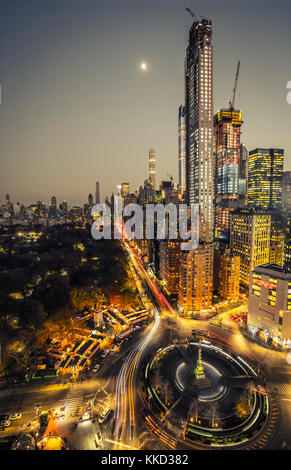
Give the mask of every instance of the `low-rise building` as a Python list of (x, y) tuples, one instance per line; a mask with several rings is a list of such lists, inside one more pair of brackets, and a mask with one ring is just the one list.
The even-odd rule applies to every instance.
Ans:
[(255, 267), (251, 274), (249, 292), (248, 317), (248, 326), (251, 328), (260, 329), (265, 333), (266, 337), (270, 336), (285, 344), (291, 343), (291, 273), (280, 266), (272, 264), (266, 264)]
[(213, 244), (206, 243), (204, 244), (200, 244), (196, 250), (186, 251), (181, 251), (180, 257), (179, 276), (178, 306), (179, 310), (185, 314), (190, 316), (199, 312), (199, 311), (208, 309), (212, 307), (213, 284)]
[(160, 242), (160, 277), (164, 283), (165, 289), (169, 295), (173, 295), (178, 293), (179, 268), (180, 242), (179, 240), (166, 240)]
[(216, 249), (214, 253), (214, 287), (217, 291), (220, 296), (226, 299), (234, 299), (239, 296), (240, 276), (240, 256), (232, 256), (230, 249)]

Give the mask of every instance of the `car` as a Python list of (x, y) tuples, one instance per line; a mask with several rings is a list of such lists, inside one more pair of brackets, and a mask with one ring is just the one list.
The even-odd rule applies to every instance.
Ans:
[(95, 436), (95, 444), (97, 448), (101, 448), (102, 444), (102, 442), (101, 433), (99, 432), (97, 432)]
[(80, 415), (79, 421), (82, 422), (86, 421), (91, 420), (92, 417), (90, 409), (86, 409), (82, 415), (81, 417)]
[(20, 419), (22, 415), (21, 413), (14, 413), (9, 416), (9, 420), (13, 420)]
[(6, 428), (4, 427), (9, 427), (10, 425), (11, 424), (9, 420), (5, 420), (1, 422), (0, 425), (0, 426)]

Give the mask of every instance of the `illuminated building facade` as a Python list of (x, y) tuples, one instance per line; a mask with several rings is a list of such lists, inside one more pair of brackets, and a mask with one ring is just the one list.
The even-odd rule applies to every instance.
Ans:
[(283, 265), (283, 261), (285, 234), (281, 216), (279, 214), (271, 213), (271, 221), (270, 244), (270, 250), (269, 263), (278, 265), (282, 267)]
[(286, 239), (284, 243), (284, 268), (291, 272), (291, 239), (289, 238), (290, 239)]
[(243, 200), (246, 204), (247, 196), (248, 173), (248, 160), (249, 154), (247, 148), (244, 144), (241, 144), (240, 149), (239, 170), (239, 187), (238, 185), (239, 198)]
[(239, 294), (240, 280), (240, 256), (232, 256), (230, 249), (216, 249), (214, 252), (214, 287), (217, 291), (220, 296), (226, 299), (233, 299), (238, 298)]
[(289, 213), (291, 213), (291, 171), (285, 171), (287, 172), (283, 172), (283, 176), (282, 201), (282, 208)]
[(166, 240), (160, 242), (160, 277), (163, 279), (166, 292), (170, 295), (178, 294), (179, 281), (179, 271), (180, 241), (178, 240)]
[(59, 208), (61, 216), (64, 217), (67, 215), (68, 211), (68, 206), (67, 201), (63, 201), (62, 204), (61, 202)]
[(13, 202), (11, 201), (10, 196), (9, 194), (6, 194), (6, 202), (5, 207), (6, 211), (12, 215), (14, 214)]
[(89, 194), (88, 199), (88, 203), (89, 207), (93, 207), (93, 195), (91, 194)]
[(160, 189), (161, 193), (161, 198), (164, 204), (169, 204), (167, 203), (171, 202), (171, 196), (173, 188), (173, 186), (172, 181), (161, 181)]
[(52, 196), (51, 199), (51, 206), (49, 207), (48, 216), (50, 218), (56, 218), (57, 216), (57, 201), (55, 196)]
[(291, 339), (291, 273), (279, 266), (268, 263), (255, 268), (251, 274), (249, 292), (248, 315), (248, 326), (253, 327), (257, 329), (261, 329), (267, 341), (268, 335), (279, 339), (284, 343)]
[(150, 149), (149, 152), (149, 180), (151, 181), (154, 191), (156, 187), (156, 156), (155, 151), (154, 149)]
[(216, 231), (216, 235), (220, 235), (221, 231), (229, 233), (230, 225), (230, 212), (238, 208), (239, 188), (239, 171), (240, 149), (240, 134), (242, 122), (242, 112), (237, 110), (227, 109), (223, 109), (214, 116), (214, 121), (216, 140), (216, 176), (215, 180), (216, 192), (216, 209), (215, 213)]
[(267, 149), (258, 148), (249, 152), (248, 179), (248, 204), (254, 207), (258, 207), (266, 209), (275, 209), (281, 208), (282, 202), (282, 189), (283, 173), (284, 153), (284, 149), (275, 149), (273, 148)]
[(129, 183), (121, 183), (121, 195), (123, 198), (127, 196), (128, 196), (129, 192), (129, 187), (130, 187)]
[(185, 111), (185, 107), (181, 105), (179, 108), (178, 119), (178, 151), (179, 173), (179, 192), (182, 196), (185, 192), (186, 188), (186, 132)]
[(144, 181), (144, 185), (140, 186), (138, 194), (137, 201), (141, 206), (145, 206), (145, 204), (150, 204), (155, 202), (155, 191), (154, 191), (152, 183), (150, 179), (148, 179)]
[(291, 238), (291, 213), (283, 213), (282, 216), (283, 223), (284, 225), (284, 229), (286, 237), (287, 238)]
[(180, 257), (178, 302), (179, 310), (188, 316), (202, 310), (210, 308), (212, 304), (213, 278), (213, 261), (214, 209), (214, 138), (213, 115), (214, 104), (213, 95), (213, 61), (212, 24), (210, 20), (204, 18), (193, 22), (189, 32), (189, 40), (186, 53), (185, 70), (185, 110), (186, 144), (186, 203), (199, 205), (200, 245), (196, 250), (181, 253)]
[(212, 305), (213, 281), (213, 244), (206, 243), (204, 244), (200, 244), (196, 250), (188, 251), (180, 251), (179, 281), (178, 304), (178, 309), (186, 315), (192, 315), (202, 310), (210, 308)]
[(210, 20), (204, 19), (200, 21), (194, 21), (189, 32), (189, 41), (186, 55), (185, 78), (185, 105), (186, 139), (186, 189), (187, 203), (199, 204), (200, 216), (208, 226), (209, 238), (213, 239), (214, 219), (214, 210), (213, 203), (214, 199), (213, 142), (214, 137), (213, 120), (213, 56), (212, 33), (212, 24)]
[(262, 264), (269, 263), (270, 249), (271, 219), (271, 215), (263, 211), (245, 210), (240, 210), (232, 213), (231, 220), (231, 231), (230, 246), (232, 254), (240, 257), (240, 283), (242, 286), (249, 287), (250, 272), (257, 266)]

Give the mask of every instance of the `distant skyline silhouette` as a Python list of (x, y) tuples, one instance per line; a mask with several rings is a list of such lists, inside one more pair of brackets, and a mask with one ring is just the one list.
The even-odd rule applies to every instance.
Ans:
[[(0, 108), (0, 201), (4, 202), (6, 191), (15, 202), (31, 203), (39, 200), (48, 203), (52, 194), (60, 201), (66, 199), (70, 205), (86, 202), (89, 193), (94, 194), (96, 181), (100, 181), (102, 200), (111, 194), (121, 182), (129, 182), (132, 192), (148, 177), (148, 148), (156, 149), (157, 187), (162, 179), (169, 179), (168, 172), (177, 181), (178, 168), (177, 145), (177, 118), (179, 105), (184, 103), (184, 61), (191, 19), (185, 8), (189, 7), (197, 14), (211, 19), (213, 24), (215, 111), (228, 106), (234, 83), (237, 60), (242, 61), (235, 105), (243, 111), (242, 141), (250, 151), (257, 147), (279, 147), (285, 150), (285, 170), (291, 170), (291, 107), (287, 102), (287, 82), (291, 80), (290, 46), (291, 42), (291, 6), (288, 0), (271, 1), (267, 0), (237, 2), (208, 0), (207, 4), (201, 0), (193, 2), (188, 0), (103, 2), (96, 0), (9, 0), (1, 2), (0, 81), (2, 88), (2, 101)], [(141, 62), (147, 63), (147, 70), (141, 70)]]

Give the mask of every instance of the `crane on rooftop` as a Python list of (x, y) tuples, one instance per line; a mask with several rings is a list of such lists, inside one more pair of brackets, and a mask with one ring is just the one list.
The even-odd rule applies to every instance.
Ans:
[(234, 87), (231, 101), (229, 102), (230, 110), (232, 111), (234, 110), (235, 100), (237, 86), (239, 74), (240, 68), (240, 61), (238, 61), (237, 69), (236, 74)]
[(192, 18), (194, 22), (195, 18), (197, 21), (201, 21), (203, 17), (202, 16), (198, 16), (194, 13), (193, 12), (190, 8), (186, 8), (186, 10), (190, 15)]
[(194, 20), (195, 16), (195, 15), (190, 8), (186, 8), (186, 11), (189, 12), (189, 13)]
[(172, 189), (174, 185), (173, 182), (173, 178), (174, 180), (173, 175), (171, 175), (168, 171), (167, 173), (170, 178), (171, 184)]

